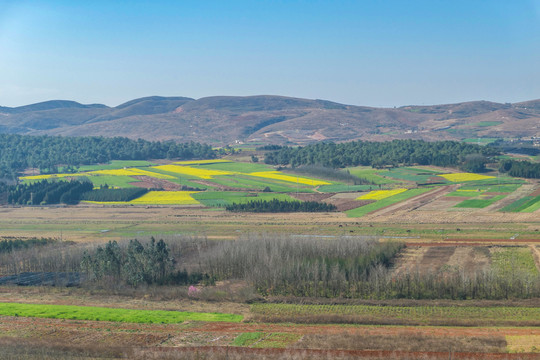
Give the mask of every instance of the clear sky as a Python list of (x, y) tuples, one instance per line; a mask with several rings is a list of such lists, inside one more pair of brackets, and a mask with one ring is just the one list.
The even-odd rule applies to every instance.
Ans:
[(350, 104), (376, 106), (398, 106), (412, 104), (436, 104), (475, 100), (514, 102), (540, 98), (540, 0), (401, 0), (329, 1), (305, 0), (261, 1), (253, 0), (181, 1), (80, 1), (66, 0), (18, 1), (0, 0), (0, 106), (16, 106), (53, 99), (63, 99), (114, 106), (131, 99), (150, 95), (200, 97), (219, 95), (246, 95), (269, 94), (324, 99)]

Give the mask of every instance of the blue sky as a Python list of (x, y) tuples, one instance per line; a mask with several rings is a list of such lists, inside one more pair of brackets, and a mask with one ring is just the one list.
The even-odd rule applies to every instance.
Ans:
[(18, 1), (0, 0), (0, 106), (16, 106), (53, 99), (67, 99), (87, 103), (101, 103), (114, 106), (131, 99), (150, 95), (200, 97), (219, 95), (247, 95), (268, 94), (325, 99), (349, 104), (390, 107), (412, 104), (434, 104), (476, 100), (515, 102), (540, 98), (540, 0), (500, 1), (496, 0), (364, 1), (222, 1)]

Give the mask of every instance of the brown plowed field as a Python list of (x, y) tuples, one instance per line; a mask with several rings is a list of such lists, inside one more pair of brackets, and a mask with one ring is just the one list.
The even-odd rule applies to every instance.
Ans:
[(141, 181), (129, 183), (134, 186), (150, 189), (163, 189), (169, 191), (181, 190), (181, 185), (163, 179), (159, 179), (147, 176), (132, 176), (132, 177)]
[[(371, 326), (306, 325), (244, 323), (204, 323), (164, 324), (138, 324), (103, 322), (11, 317), (0, 317), (0, 332), (4, 337), (17, 338), (38, 338), (42, 341), (59, 342), (80, 346), (88, 345), (137, 347), (142, 351), (179, 351), (179, 346), (182, 352), (190, 351), (204, 353), (211, 351), (252, 354), (255, 358), (265, 354), (294, 355), (300, 358), (310, 358), (321, 356), (325, 358), (354, 357), (379, 359), (412, 358), (448, 359), (449, 352), (427, 352), (385, 350), (339, 350), (303, 349), (256, 349), (229, 347), (230, 342), (240, 333), (253, 332), (297, 334), (301, 336), (313, 334), (325, 336), (354, 336), (389, 337), (407, 334), (411, 336), (435, 338), (469, 337), (490, 339), (511, 336), (540, 336), (540, 328), (494, 328)], [(474, 353), (452, 352), (452, 359), (538, 359), (538, 354), (523, 354), (515, 355), (496, 353)], [(356, 344), (361, 349), (363, 344)]]
[(398, 203), (390, 205), (386, 207), (373, 211), (369, 215), (383, 216), (390, 213), (391, 214), (398, 212), (409, 212), (417, 209), (428, 204), (433, 201), (442, 197), (458, 188), (458, 185), (446, 185), (423, 194), (419, 195)]

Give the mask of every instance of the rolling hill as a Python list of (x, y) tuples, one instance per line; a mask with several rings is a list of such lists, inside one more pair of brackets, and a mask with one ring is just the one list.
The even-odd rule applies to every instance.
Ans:
[(99, 136), (122, 136), (152, 140), (198, 141), (219, 145), (241, 142), (288, 144), (303, 144), (325, 140), (331, 141), (364, 140), (418, 139), (431, 140), (493, 138), (512, 138), (540, 136), (540, 100), (505, 104), (483, 101), (427, 106), (408, 106), (397, 108), (380, 108), (346, 105), (324, 100), (315, 100), (276, 96), (255, 96), (241, 97), (219, 96), (196, 99), (184, 97), (164, 97), (152, 96), (133, 100), (115, 107), (98, 104), (85, 105), (72, 101), (56, 100), (18, 107), (0, 107), (0, 133), (14, 133), (36, 135), (44, 134), (70, 136), (94, 135)]

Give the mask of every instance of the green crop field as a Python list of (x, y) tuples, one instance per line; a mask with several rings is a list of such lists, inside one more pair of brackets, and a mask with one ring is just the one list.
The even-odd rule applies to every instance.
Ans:
[(493, 196), (490, 198), (485, 198), (471, 199), (465, 200), (461, 202), (454, 206), (456, 208), (484, 208), (506, 197), (506, 195), (496, 195), (498, 196)]
[[(438, 173), (433, 171), (411, 168), (398, 168), (396, 169), (391, 169), (385, 173), (385, 176), (390, 177), (396, 179), (408, 181), (419, 182), (424, 183), (429, 181), (429, 179), (435, 177)], [(437, 177), (437, 181), (442, 182), (449, 182), (441, 177)]]
[(118, 308), (92, 307), (66, 305), (32, 304), (10, 303), (0, 303), (0, 315), (7, 316), (33, 317), (63, 319), (105, 321), (137, 323), (180, 323), (187, 320), (196, 321), (213, 321), (240, 322), (244, 318), (240, 315), (217, 313), (203, 313), (172, 311), (148, 310), (138, 310)]
[(250, 310), (256, 317), (267, 321), (289, 319), (293, 322), (298, 321), (302, 323), (302, 319), (314, 316), (323, 316), (331, 322), (333, 318), (336, 322), (351, 321), (368, 321), (372, 323), (387, 323), (392, 320), (396, 323), (432, 324), (449, 322), (478, 323), (498, 325), (510, 325), (514, 323), (525, 322), (540, 323), (540, 307), (502, 307), (458, 306), (388, 306), (366, 305), (311, 305), (289, 304), (253, 304)]
[(107, 185), (110, 187), (127, 188), (136, 187), (130, 183), (138, 182), (139, 180), (133, 178), (128, 176), (104, 175), (100, 175), (98, 176), (90, 176), (86, 177), (94, 184), (94, 187), (98, 187), (100, 186)]
[(540, 209), (540, 197), (539, 195), (536, 199), (535, 203), (534, 203), (526, 208), (522, 210), (522, 212), (527, 213), (534, 212)]
[(417, 189), (411, 189), (406, 191), (375, 202), (355, 209), (350, 210), (346, 212), (349, 217), (360, 217), (365, 215), (371, 212), (382, 208), (408, 199), (426, 192), (432, 190), (432, 188), (421, 188)]
[(275, 169), (270, 166), (262, 164), (256, 163), (232, 162), (227, 162), (223, 163), (204, 164), (193, 166), (194, 167), (198, 167), (206, 169), (210, 169), (226, 171), (245, 173), (257, 172), (266, 171), (274, 171)]
[(206, 206), (221, 206), (230, 205), (233, 203), (244, 203), (255, 200), (269, 200), (276, 199), (284, 201), (291, 201), (296, 200), (286, 194), (274, 193), (259, 193), (237, 192), (228, 192), (208, 191), (192, 194), (193, 198), (199, 201)]
[(389, 171), (387, 170), (382, 170), (374, 169), (370, 167), (358, 166), (360, 167), (351, 167), (346, 169), (353, 175), (358, 177), (363, 178), (376, 184), (388, 184), (397, 183), (398, 181), (393, 180), (382, 177)]
[(508, 205), (500, 210), (504, 212), (532, 212), (537, 210), (540, 205), (540, 196), (532, 197), (534, 196), (526, 196)]

